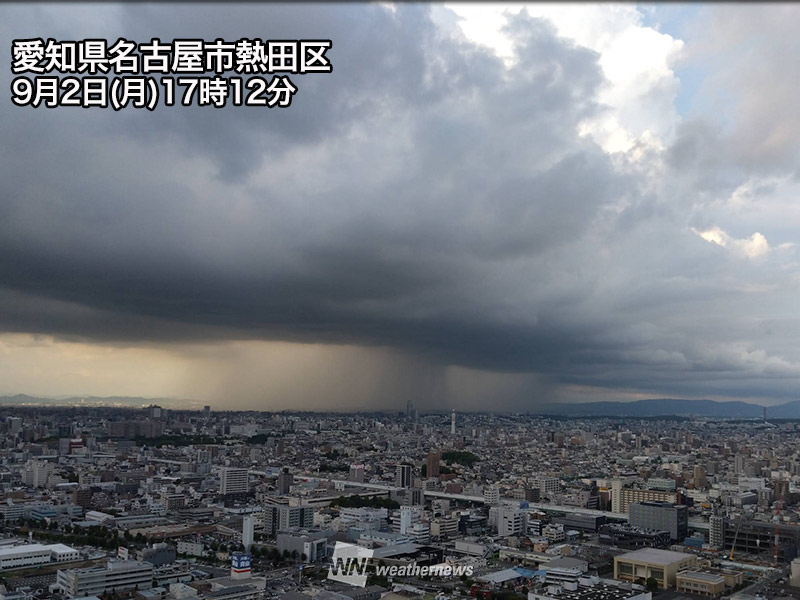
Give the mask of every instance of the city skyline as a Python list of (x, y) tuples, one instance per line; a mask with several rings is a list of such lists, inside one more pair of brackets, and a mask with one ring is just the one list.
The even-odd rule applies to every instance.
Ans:
[[(231, 409), (400, 410), (410, 398), (420, 410), (533, 411), (544, 404), (670, 398), (736, 400), (771, 406), (798, 399), (800, 379), (798, 268), (800, 121), (797, 111), (800, 8), (790, 5), (319, 4), (8, 4), (1, 6), (0, 34), (7, 53), (16, 39), (227, 39), (330, 39), (331, 73), (292, 76), (298, 90), (290, 107), (157, 107), (154, 111), (0, 106), (0, 256), (0, 395), (174, 397)], [(14, 75), (6, 68), (2, 83), (8, 91)]]

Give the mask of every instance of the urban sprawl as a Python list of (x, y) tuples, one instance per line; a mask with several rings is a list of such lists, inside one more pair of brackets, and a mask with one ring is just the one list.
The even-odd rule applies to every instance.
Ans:
[(526, 414), (420, 413), (412, 403), (394, 413), (276, 413), (148, 408), (9, 406), (0, 411), (0, 600), (271, 600), (683, 600), (723, 598), (742, 600), (800, 598), (800, 422), (791, 420), (679, 418), (562, 418)]

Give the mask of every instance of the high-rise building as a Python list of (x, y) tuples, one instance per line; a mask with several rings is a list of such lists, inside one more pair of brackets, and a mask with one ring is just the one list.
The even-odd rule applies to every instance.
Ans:
[(441, 454), (438, 450), (430, 452), (426, 460), (426, 476), (429, 478), (438, 478), (440, 474), (440, 466)]
[(421, 514), (421, 507), (417, 506), (401, 506), (400, 510), (399, 529), (399, 533), (403, 534), (407, 534), (415, 523), (419, 522)]
[(617, 513), (622, 513), (621, 502), (621, 498), (623, 485), (621, 479), (614, 479), (611, 483), (611, 498), (612, 512)]
[(406, 488), (410, 488), (412, 483), (412, 466), (405, 464), (397, 465), (396, 472), (396, 479), (395, 483), (396, 487)]
[(550, 498), (561, 492), (561, 483), (559, 479), (555, 478), (533, 478), (529, 480), (529, 485), (532, 487), (536, 487), (540, 489), (541, 495)]
[(354, 464), (350, 466), (349, 476), (349, 480), (353, 482), (363, 483), (365, 479), (365, 468), (363, 464)]
[(746, 456), (740, 454), (735, 456), (735, 468), (737, 475), (745, 472), (747, 464)]
[(718, 515), (714, 515), (709, 518), (709, 543), (712, 548), (719, 549), (724, 548), (725, 534), (725, 518)]
[(500, 498), (499, 490), (496, 486), (493, 485), (485, 487), (483, 492), (485, 503), (490, 506), (499, 504)]
[(226, 495), (234, 495), (245, 494), (249, 491), (248, 478), (248, 470), (244, 468), (223, 467), (220, 471), (220, 494)]
[(277, 492), (281, 495), (285, 495), (289, 493), (294, 482), (293, 474), (290, 473), (288, 467), (284, 467), (277, 479)]
[(41, 460), (29, 460), (21, 470), (20, 474), (23, 483), (31, 487), (46, 487), (50, 478), (54, 473), (55, 468), (53, 464), (47, 461)]
[(72, 503), (85, 509), (91, 508), (91, 504), (93, 493), (90, 487), (79, 487), (73, 491), (72, 496)]
[(688, 507), (684, 505), (677, 505), (665, 502), (646, 502), (633, 502), (628, 506), (629, 514), (629, 523), (634, 526), (653, 530), (668, 531), (672, 541), (682, 541), (688, 536)]
[(498, 535), (505, 537), (516, 536), (524, 532), (526, 523), (525, 520), (525, 512), (517, 506), (513, 505), (507, 505), (500, 508), (498, 516)]
[(12, 435), (18, 433), (22, 430), (22, 426), (23, 422), (21, 417), (7, 417), (7, 420), (9, 431)]
[(254, 540), (254, 517), (251, 515), (245, 515), (243, 519), (242, 542), (246, 552), (249, 552)]
[(628, 488), (622, 487), (622, 482), (612, 481), (612, 512), (623, 513), (627, 513), (630, 504), (636, 502), (665, 502), (675, 504), (677, 500), (677, 492), (671, 492), (659, 490), (636, 488)]
[(450, 431), (451, 435), (455, 435), (456, 433), (456, 416), (455, 409), (452, 409), (451, 414), (451, 427)]
[(693, 482), (695, 489), (701, 489), (706, 487), (707, 485), (706, 475), (704, 469), (698, 465), (694, 467)]
[(278, 531), (284, 530), (305, 529), (312, 528), (314, 523), (314, 509), (309, 506), (265, 506), (261, 514), (264, 533), (269, 536), (275, 537)]

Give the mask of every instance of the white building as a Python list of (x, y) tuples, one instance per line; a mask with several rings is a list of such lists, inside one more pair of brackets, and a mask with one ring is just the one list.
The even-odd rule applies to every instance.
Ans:
[(110, 560), (105, 567), (95, 567), (76, 569), (59, 570), (57, 574), (57, 584), (68, 598), (74, 598), (91, 595), (99, 595), (108, 591), (132, 589), (148, 589), (152, 588), (153, 572), (153, 565), (147, 562)]
[(487, 486), (483, 492), (484, 500), (487, 505), (494, 505), (498, 504), (500, 500), (500, 496), (499, 489), (495, 486)]
[(46, 461), (34, 460), (29, 460), (21, 470), (20, 474), (23, 483), (28, 486), (33, 487), (46, 487), (50, 478), (54, 473), (55, 468), (53, 464)]
[(243, 526), (242, 543), (245, 548), (245, 551), (249, 552), (250, 548), (253, 543), (254, 539), (254, 517), (251, 515), (246, 515), (243, 519)]
[(529, 480), (529, 485), (534, 488), (538, 488), (540, 491), (542, 496), (552, 497), (552, 496), (561, 492), (561, 484), (559, 479), (555, 478), (533, 478)]
[(191, 542), (178, 540), (176, 548), (177, 553), (189, 556), (204, 556), (204, 545), (200, 542)]
[(243, 468), (224, 467), (220, 469), (220, 485), (219, 492), (224, 495), (235, 494), (246, 494), (249, 490), (248, 481), (249, 477), (248, 470)]
[(405, 505), (400, 507), (399, 533), (404, 534), (408, 534), (413, 526), (419, 522), (422, 514), (422, 506), (413, 506)]
[(0, 549), (0, 571), (10, 569), (34, 566), (55, 562), (61, 563), (75, 561), (80, 558), (79, 551), (62, 544), (45, 545), (39, 544), (26, 544)]
[(498, 516), (498, 535), (506, 537), (519, 535), (524, 532), (526, 523), (525, 516), (525, 511), (514, 505), (507, 505), (500, 508)]

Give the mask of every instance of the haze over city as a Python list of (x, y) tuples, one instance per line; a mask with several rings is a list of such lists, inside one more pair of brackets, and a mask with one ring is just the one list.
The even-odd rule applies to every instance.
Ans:
[[(220, 409), (402, 409), (410, 398), (422, 410), (533, 410), (542, 403), (663, 398), (741, 400), (769, 406), (796, 400), (800, 374), (798, 267), (800, 113), (797, 109), (800, 11), (796, 5), (478, 4), (254, 4), (32, 3), (0, 6), (0, 43), (8, 52), (14, 39), (300, 39), (330, 39), (331, 73), (296, 77), (298, 91), (289, 108), (161, 106), (151, 111), (0, 106), (0, 394), (130, 396), (188, 399)], [(8, 91), (13, 74), (5, 69), (1, 86)]]

